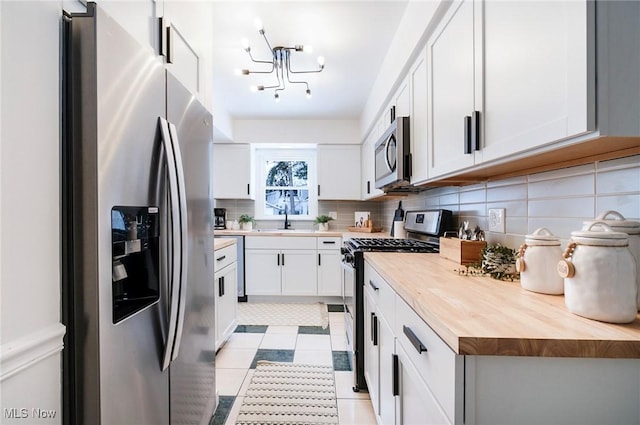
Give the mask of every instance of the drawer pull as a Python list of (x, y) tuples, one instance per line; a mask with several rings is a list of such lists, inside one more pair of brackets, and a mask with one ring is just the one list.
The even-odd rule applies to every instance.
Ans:
[(399, 396), (399, 386), (400, 388), (399, 381), (399, 358), (397, 354), (392, 354), (392, 395), (395, 396)]
[(226, 257), (226, 255), (224, 255), (218, 258), (216, 258), (216, 261), (221, 261), (225, 259)]
[(225, 296), (224, 295), (224, 276), (218, 279), (219, 293), (219, 297)]
[(378, 344), (378, 320), (376, 315), (374, 313), (373, 320), (373, 335), (372, 333), (373, 339), (373, 346), (377, 346)]
[(334, 244), (337, 242), (333, 241), (324, 241), (321, 243), (326, 244)]
[(374, 323), (375, 313), (371, 312), (373, 313), (370, 313), (371, 317), (370, 324), (370, 341), (373, 342), (374, 328)]
[(403, 332), (407, 337), (416, 350), (421, 354), (428, 351), (426, 347), (422, 343), (410, 328), (405, 325), (403, 325)]
[(379, 287), (374, 284), (372, 280), (369, 280), (369, 283), (372, 288), (376, 291), (380, 290), (379, 289)]

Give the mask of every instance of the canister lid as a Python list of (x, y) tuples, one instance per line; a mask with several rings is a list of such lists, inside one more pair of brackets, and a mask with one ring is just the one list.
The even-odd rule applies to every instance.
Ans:
[(526, 243), (533, 245), (555, 245), (560, 243), (559, 238), (555, 236), (545, 227), (541, 227), (537, 229), (531, 234), (526, 235)]
[(615, 231), (623, 232), (629, 235), (635, 235), (640, 234), (640, 222), (626, 219), (623, 215), (616, 211), (609, 210), (600, 214), (593, 220), (583, 221), (583, 231), (591, 224), (597, 222), (602, 222), (608, 225)]
[(576, 242), (588, 245), (592, 245), (596, 246), (600, 245), (605, 246), (624, 246), (628, 245), (628, 233), (614, 231), (607, 223), (596, 221), (590, 224), (583, 230), (571, 232), (572, 238), (570, 238)]

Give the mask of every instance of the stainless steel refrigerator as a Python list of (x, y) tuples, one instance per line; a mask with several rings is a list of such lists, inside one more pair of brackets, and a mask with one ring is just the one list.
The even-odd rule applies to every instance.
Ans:
[(162, 60), (150, 47), (141, 45), (94, 3), (88, 3), (86, 13), (64, 15), (62, 176), (63, 286), (63, 319), (67, 329), (63, 359), (63, 417), (66, 424), (208, 424), (215, 409), (213, 223), (213, 201), (210, 172), (212, 117), (194, 96), (166, 70)]

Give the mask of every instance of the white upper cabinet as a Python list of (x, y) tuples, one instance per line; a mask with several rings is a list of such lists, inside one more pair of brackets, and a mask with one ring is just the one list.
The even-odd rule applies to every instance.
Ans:
[(474, 150), (471, 141), (471, 124), (473, 112), (481, 109), (476, 103), (474, 88), (476, 73), (480, 67), (474, 64), (475, 49), (474, 29), (480, 5), (476, 0), (458, 0), (453, 3), (427, 44), (428, 82), (428, 134), (429, 168), (428, 173), (430, 178), (473, 165), (474, 161)]
[(422, 53), (417, 58), (410, 70), (409, 77), (410, 99), (410, 143), (412, 162), (411, 182), (415, 184), (426, 180), (428, 176), (428, 129), (427, 122), (428, 118), (427, 91), (427, 75), (426, 50), (423, 49)]
[(394, 99), (395, 109), (395, 117), (407, 116), (411, 116), (411, 97), (409, 83), (409, 79), (405, 78), (401, 84), (396, 92)]
[(254, 184), (253, 148), (248, 144), (214, 144), (213, 173), (214, 198), (219, 199), (255, 199)]
[(360, 145), (317, 145), (318, 200), (360, 200), (361, 167)]
[[(588, 34), (594, 34), (593, 22), (588, 21), (588, 7), (594, 6), (584, 1), (558, 1), (552, 2), (520, 1), (516, 2), (488, 0), (483, 3), (484, 26), (482, 32), (476, 32), (476, 37), (482, 37), (484, 42), (484, 99), (483, 134), (480, 153), (483, 162), (526, 150), (547, 143), (595, 130), (595, 106), (588, 102), (589, 95), (595, 92), (595, 80), (589, 70), (589, 45)], [(482, 84), (482, 80), (476, 80), (476, 84)]]
[(383, 190), (376, 189), (375, 184), (374, 154), (375, 144), (377, 140), (377, 131), (372, 131), (361, 147), (362, 181), (362, 199), (364, 200), (378, 197), (384, 194)]

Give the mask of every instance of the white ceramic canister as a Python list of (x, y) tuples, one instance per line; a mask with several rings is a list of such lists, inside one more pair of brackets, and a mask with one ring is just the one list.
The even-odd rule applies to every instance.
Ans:
[(565, 304), (572, 313), (588, 318), (611, 323), (628, 323), (635, 320), (637, 312), (637, 287), (635, 279), (636, 269), (635, 261), (628, 247), (628, 234), (621, 232), (615, 232), (604, 222), (593, 222), (584, 230), (572, 232), (569, 243), (563, 255), (565, 259), (558, 262), (558, 273), (564, 278), (565, 290)]
[(610, 226), (612, 230), (627, 233), (629, 236), (629, 249), (636, 262), (636, 283), (638, 288), (637, 305), (638, 311), (640, 311), (640, 222), (637, 221), (627, 220), (623, 215), (616, 211), (605, 211), (596, 217), (596, 219), (591, 221), (585, 221), (583, 229), (586, 229), (589, 225), (595, 221), (600, 221), (605, 223)]
[(556, 268), (558, 261), (562, 260), (562, 251), (559, 239), (552, 234), (548, 229), (543, 227), (536, 230), (531, 234), (526, 236), (525, 243), (522, 244), (518, 252), (518, 258), (516, 262), (516, 267), (520, 274), (521, 287), (530, 291), (547, 294), (564, 294), (564, 279), (558, 275)]

